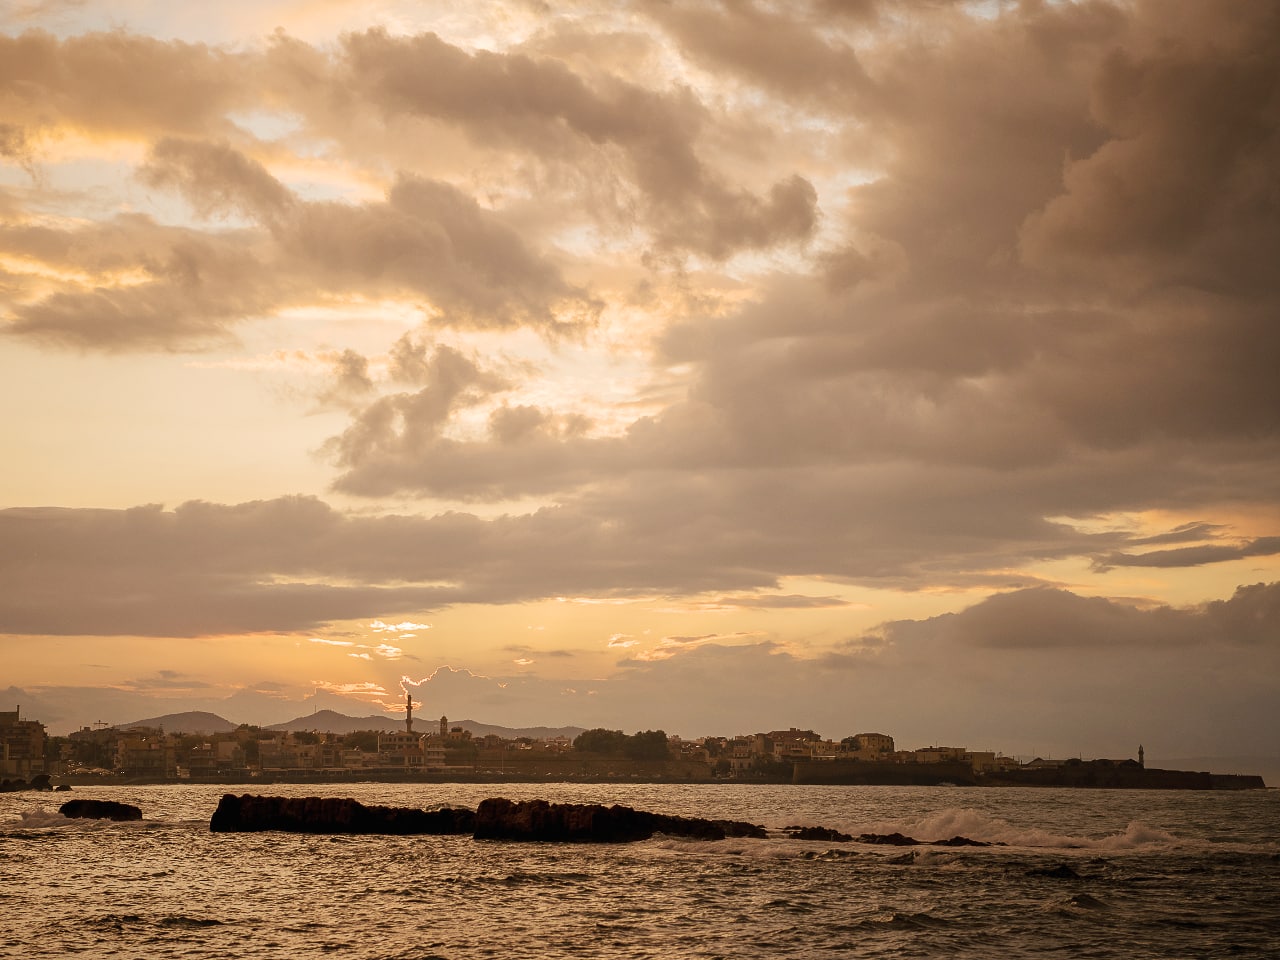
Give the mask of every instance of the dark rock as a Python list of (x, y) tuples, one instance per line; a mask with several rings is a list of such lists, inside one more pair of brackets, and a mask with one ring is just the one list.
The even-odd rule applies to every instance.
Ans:
[(852, 836), (832, 829), (819, 826), (801, 827), (796, 826), (784, 828), (790, 839), (830, 842), (848, 842), (852, 840)]
[(108, 800), (84, 799), (78, 799), (64, 802), (59, 809), (60, 814), (68, 818), (106, 819), (114, 821), (136, 821), (142, 819), (142, 811), (136, 806)]
[(531, 841), (619, 843), (647, 839), (657, 833), (694, 839), (719, 840), (728, 837), (766, 837), (763, 827), (742, 822), (668, 816), (641, 811), (619, 805), (608, 807), (598, 804), (552, 804), (545, 800), (513, 801), (503, 798), (490, 798), (481, 802), (476, 812), (474, 838)]
[(552, 804), (544, 800), (517, 802), (500, 798), (485, 799), (475, 813), (460, 808), (434, 811), (364, 805), (350, 798), (291, 798), (224, 794), (210, 821), (210, 832), (254, 832), (272, 830), (300, 833), (337, 834), (472, 834), (478, 839), (539, 840), (569, 842), (624, 842), (646, 839), (657, 833), (696, 839), (720, 840), (729, 837), (766, 837), (764, 829), (754, 824), (660, 815), (616, 805), (608, 808), (598, 804)]
[(1080, 876), (1073, 868), (1066, 864), (1060, 864), (1049, 868), (1036, 868), (1026, 871), (1025, 875), (1029, 877), (1035, 876), (1056, 879), (1080, 879)]
[(857, 838), (858, 842), (871, 844), (901, 846), (913, 846), (921, 843), (917, 840), (897, 832), (886, 835), (874, 834), (862, 834)]
[(963, 836), (958, 835), (946, 840), (935, 841), (931, 844), (935, 846), (956, 847), (987, 847), (992, 845), (992, 843), (974, 840)]
[(470, 833), (473, 828), (475, 815), (470, 810), (447, 808), (434, 811), (380, 806), (366, 806), (353, 799), (308, 797), (294, 798), (225, 794), (210, 820), (210, 832), (256, 832), (272, 830), (299, 833), (330, 834), (354, 834), (435, 835)]
[(49, 774), (37, 774), (28, 781), (22, 778), (11, 780), (6, 778), (0, 781), (0, 792), (43, 791), (49, 791), (53, 789)]
[(856, 838), (858, 842), (883, 845), (904, 846), (926, 845), (948, 847), (984, 847), (1004, 844), (993, 844), (989, 842), (979, 841), (958, 835), (946, 840), (930, 841), (922, 841), (896, 832), (887, 835), (873, 834), (863, 834)]
[(70, 792), (72, 788), (67, 784), (60, 784), (53, 788), (55, 792)]

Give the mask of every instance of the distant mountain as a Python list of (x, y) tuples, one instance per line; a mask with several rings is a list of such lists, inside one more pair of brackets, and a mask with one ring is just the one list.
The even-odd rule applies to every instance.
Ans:
[(237, 725), (216, 714), (200, 711), (194, 711), (166, 715), (123, 724), (117, 724), (114, 728), (123, 730), (135, 727), (161, 728), (166, 733), (203, 734), (225, 733), (237, 729)]
[[(262, 727), (269, 731), (312, 731), (344, 734), (363, 730), (396, 731), (403, 729), (404, 721), (385, 715), (353, 717), (331, 710), (321, 710), (286, 722)], [(467, 720), (449, 722), (449, 728), (460, 727), (477, 737), (495, 734), (506, 739), (522, 737), (541, 739), (563, 736), (573, 739), (585, 729), (580, 727), (548, 727), (512, 728)], [(415, 730), (425, 733), (436, 729), (437, 720), (419, 716), (415, 718)]]
[(449, 727), (459, 726), (473, 734), (474, 738), (494, 734), (508, 740), (523, 737), (534, 739), (548, 739), (558, 737), (566, 737), (571, 740), (584, 732), (586, 728), (574, 726), (558, 727), (548, 727), (542, 726), (526, 728), (511, 728), (470, 720), (450, 721)]
[(262, 727), (265, 731), (283, 731), (287, 732), (310, 731), (345, 734), (357, 731), (372, 730), (388, 732), (403, 729), (403, 722), (384, 715), (372, 715), (364, 717), (354, 717), (326, 709), (298, 717), (289, 721)]
[[(283, 732), (312, 731), (343, 735), (357, 731), (371, 730), (388, 732), (403, 730), (404, 720), (383, 714), (355, 717), (327, 709), (300, 716), (286, 722), (261, 726), (262, 731)], [(140, 727), (162, 728), (166, 733), (214, 734), (235, 731), (238, 725), (214, 713), (194, 711), (172, 714), (116, 725), (117, 729)], [(586, 729), (577, 726), (513, 728), (470, 720), (449, 721), (449, 728), (461, 727), (477, 738), (492, 734), (508, 739), (523, 737), (545, 739), (564, 736), (572, 740)], [(424, 733), (436, 730), (438, 720), (418, 715), (415, 719), (415, 730)]]

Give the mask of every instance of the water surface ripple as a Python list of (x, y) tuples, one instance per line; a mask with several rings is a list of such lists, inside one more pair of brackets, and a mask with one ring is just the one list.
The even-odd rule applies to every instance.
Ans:
[(1280, 954), (1280, 793), (784, 786), (347, 784), (324, 786), (272, 785), (263, 793), (350, 796), (365, 802), (428, 808), (444, 804), (473, 806), (486, 796), (625, 804), (662, 813), (750, 820), (771, 828), (818, 824), (854, 834), (899, 832), (927, 840), (963, 835), (1000, 845), (982, 848), (886, 847), (777, 839), (700, 842), (663, 838), (617, 846), (523, 844), (456, 837), (318, 836), (208, 833), (208, 817), (227, 788), (200, 785), (79, 788), (72, 794), (138, 804), (144, 811), (142, 823), (70, 821), (55, 813), (63, 794), (0, 794), (0, 956), (166, 958), (348, 957), (393, 960), (501, 958), (1043, 957), (1101, 958), (1272, 957)]

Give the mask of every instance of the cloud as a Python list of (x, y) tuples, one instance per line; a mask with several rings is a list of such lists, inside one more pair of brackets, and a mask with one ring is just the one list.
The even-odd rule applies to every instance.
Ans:
[(271, 222), (290, 211), (296, 204), (296, 198), (260, 164), (224, 142), (215, 143), (167, 137), (156, 142), (145, 165), (139, 171), (140, 178), (153, 187), (177, 189), (191, 204), (198, 215), (205, 217), (221, 214), (238, 213), (256, 220)]
[(1192, 567), (1241, 559), (1246, 557), (1273, 556), (1280, 554), (1280, 537), (1260, 537), (1235, 545), (1207, 544), (1168, 549), (1135, 554), (1125, 553), (1112, 553), (1097, 559), (1094, 564), (1095, 569), (1103, 571), (1118, 567), (1143, 567), (1166, 568)]
[(632, 183), (641, 201), (641, 212), (659, 246), (723, 258), (740, 249), (759, 249), (808, 237), (816, 222), (816, 194), (811, 184), (796, 173), (772, 184), (764, 196), (732, 185), (710, 169), (694, 148), (706, 111), (688, 90), (662, 93), (608, 77), (594, 86), (558, 60), (534, 58), (521, 53), (467, 52), (430, 33), (398, 38), (378, 28), (345, 38), (344, 77), (389, 118), (405, 115), (431, 118), (459, 126), (479, 142), (506, 144), (536, 153), (542, 162), (557, 156), (567, 161), (613, 168), (610, 146), (626, 158), (619, 175)]
[(1280, 160), (1271, 110), (1280, 84), (1280, 21), (1273, 5), (1263, 2), (1240, 3), (1230, 18), (1220, 18), (1201, 4), (1138, 4), (1129, 38), (1107, 54), (1093, 80), (1090, 107), (1092, 117), (1107, 133), (1099, 148), (1066, 164), (1063, 192), (1026, 221), (1023, 246), (1032, 260), (1110, 274), (1122, 285), (1160, 284), (1274, 292), (1274, 275), (1263, 252), (1280, 242), (1280, 226), (1272, 212), (1258, 204), (1270, 172)]
[[(1209, 686), (1214, 710), (1231, 708), (1228, 687), (1243, 688), (1239, 715), (1264, 727), (1275, 588), (1265, 583), (1195, 607), (1170, 598), (1225, 595), (1227, 576), (1273, 581), (1280, 416), (1274, 106), (1280, 87), (1275, 6), (1243, 0), (1229, 17), (1192, 0), (1014, 4), (833, 2), (707, 4), (634, 0), (602, 20), (556, 10), (515, 42), (489, 20), (471, 36), (366, 30), (313, 44), (285, 35), (225, 48), (116, 33), (0, 36), (0, 152), (14, 174), (0, 195), (0, 325), (42, 378), (47, 347), (92, 352), (114, 372), (123, 353), (222, 350), (217, 369), (280, 373), (237, 354), (308, 357), (331, 433), (306, 489), (332, 489), (342, 508), (261, 488), (279, 474), (238, 477), (266, 500), (110, 509), (10, 508), (0, 514), (0, 628), (21, 636), (217, 636), (242, 632), (315, 634), (336, 620), (371, 624), (346, 647), (303, 646), (308, 656), (375, 671), (442, 607), (569, 597), (600, 604), (645, 598), (690, 618), (715, 612), (725, 636), (699, 625), (646, 629), (623, 608), (596, 636), (628, 657), (608, 679), (440, 673), (432, 685), (500, 711), (565, 704), (588, 711), (587, 697), (636, 712), (669, 685), (691, 725), (708, 702), (742, 719), (745, 704), (806, 710), (830, 727), (850, 692), (922, 737), (954, 712), (1008, 690), (1003, 723), (1034, 715), (1046, 732), (1069, 711), (1120, 731), (1142, 724), (1141, 703), (1188, 738), (1197, 735), (1169, 704)], [(870, 587), (941, 609), (950, 597), (994, 596), (951, 615), (858, 632), (867, 615), (843, 597)], [(54, 445), (67, 407), (23, 397), (19, 437)], [(851, 624), (807, 647), (793, 633), (821, 608)], [(770, 645), (727, 633), (752, 616), (766, 618)], [(506, 651), (546, 668), (551, 651)], [(933, 713), (916, 724), (906, 708), (926, 701)], [(831, 588), (789, 592), (800, 577)]]
[(393, 624), (387, 624), (380, 620), (375, 620), (368, 626), (373, 630), (377, 632), (400, 632), (412, 630), (424, 630), (431, 629), (431, 625), (424, 623), (416, 623), (412, 621), (405, 621)]
[(164, 41), (124, 31), (85, 34), (60, 40), (43, 31), (30, 30), (16, 36), (0, 35), (0, 90), (5, 91), (7, 119), (37, 133), (62, 126), (109, 134), (197, 132), (230, 128), (224, 114), (254, 102), (253, 57), (180, 41)]
[(957, 614), (948, 614), (926, 621), (906, 621), (884, 625), (878, 633), (882, 640), (911, 642), (913, 638), (925, 634), (956, 649), (987, 648), (1014, 650), (1057, 649), (1074, 651), (1087, 658), (1099, 647), (1140, 649), (1154, 653), (1166, 653), (1196, 645), (1236, 651), (1255, 644), (1275, 644), (1280, 635), (1280, 582), (1239, 587), (1230, 599), (1212, 601), (1195, 607), (1180, 608), (1099, 597), (1084, 597), (1062, 589), (1039, 587), (997, 594)]
[(238, 230), (210, 233), (188, 228), (162, 226), (143, 214), (121, 214), (106, 222), (77, 225), (38, 225), (20, 222), (0, 226), (0, 241), (9, 252), (35, 259), (53, 273), (82, 275), (83, 281), (62, 283), (48, 292), (39, 280), (27, 280), (31, 296), (13, 305), (3, 332), (52, 344), (115, 351), (144, 349), (161, 350), (226, 342), (237, 322), (276, 305), (278, 279), (272, 276), (270, 258), (256, 235)]
[(564, 280), (557, 269), (497, 216), (448, 183), (405, 175), (392, 184), (384, 203), (302, 202), (259, 163), (224, 143), (165, 138), (157, 143), (140, 174), (153, 187), (179, 189), (200, 215), (237, 214), (258, 224), (219, 231), (162, 226), (141, 215), (122, 215), (106, 223), (63, 227), (5, 226), (5, 246), (57, 267), (127, 272), (129, 281), (100, 282), (29, 297), (14, 307), (5, 332), (53, 343), (104, 349), (191, 349), (227, 340), (237, 324), (330, 295), (425, 297), (444, 323), (461, 327), (507, 327), (528, 324), (557, 335), (591, 325), (600, 305)]

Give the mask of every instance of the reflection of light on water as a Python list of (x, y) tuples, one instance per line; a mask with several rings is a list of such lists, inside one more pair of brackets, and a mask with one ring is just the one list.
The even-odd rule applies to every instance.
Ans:
[[(442, 956), (464, 960), (497, 954), (547, 957), (596, 956), (711, 956), (924, 955), (987, 958), (996, 932), (1003, 955), (1030, 955), (1048, 942), (1108, 960), (1127, 957), (1137, 933), (1150, 955), (1218, 955), (1233, 943), (1243, 955), (1264, 956), (1274, 917), (1273, 831), (1278, 798), (1268, 793), (1208, 798), (1177, 792), (971, 790), (957, 807), (955, 790), (724, 784), (352, 784), (272, 784), (268, 791), (287, 796), (352, 796), (362, 802), (411, 807), (474, 806), (487, 796), (621, 804), (662, 813), (867, 829), (879, 823), (926, 830), (1078, 838), (1097, 845), (1089, 850), (1011, 848), (883, 850), (852, 844), (814, 844), (778, 839), (708, 843), (666, 838), (626, 845), (555, 845), (473, 841), (468, 837), (326, 837), (285, 834), (210, 834), (207, 821), (221, 794), (238, 785), (77, 787), (72, 795), (139, 804), (148, 820), (141, 825), (65, 821), (32, 795), (0, 794), (0, 842), (9, 908), (0, 913), (0, 942), (23, 943), (23, 955), (48, 960), (82, 950), (87, 932), (103, 955), (191, 956), (195, 935), (204, 954), (238, 959), (269, 943), (273, 955), (379, 957)], [(1056, 879), (1051, 871), (1066, 856), (1079, 879)], [(1226, 848), (1204, 841), (1210, 828), (1234, 838)], [(1206, 818), (1206, 799), (1213, 804), (1213, 827), (1183, 827)], [(1106, 928), (1082, 921), (1105, 914)], [(1155, 808), (1162, 825), (1140, 816)]]

